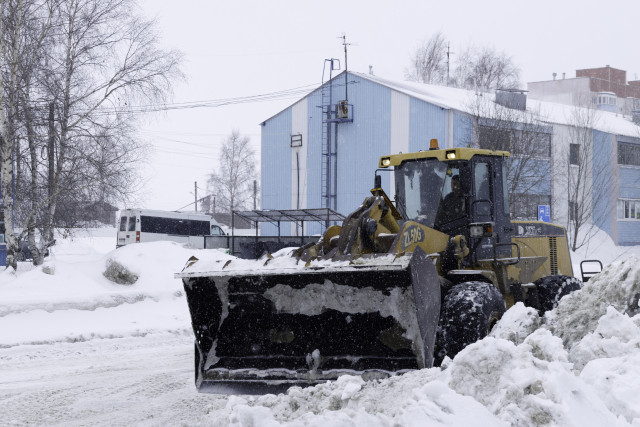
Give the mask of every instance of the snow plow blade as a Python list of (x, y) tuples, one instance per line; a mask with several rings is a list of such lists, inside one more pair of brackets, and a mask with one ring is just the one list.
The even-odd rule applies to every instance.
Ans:
[(432, 366), (434, 342), (440, 307), (440, 281), (432, 259), (419, 248), (414, 253), (401, 256), (387, 255), (365, 255), (355, 259), (326, 260), (308, 265), (285, 268), (263, 266), (264, 261), (253, 261), (256, 268), (233, 270), (229, 262), (219, 271), (197, 271), (197, 265), (189, 265), (175, 276), (183, 279), (195, 337), (195, 364), (196, 386), (201, 392), (213, 385), (214, 391), (231, 392), (238, 389), (270, 385), (275, 386), (308, 385), (335, 379), (344, 374), (361, 375), (366, 379), (380, 378), (410, 370)]

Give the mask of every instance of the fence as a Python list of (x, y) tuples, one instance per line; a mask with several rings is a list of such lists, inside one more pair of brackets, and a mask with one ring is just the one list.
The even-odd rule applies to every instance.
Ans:
[(273, 252), (286, 247), (298, 247), (311, 242), (316, 242), (321, 238), (317, 236), (228, 236), (205, 236), (204, 245), (206, 249), (233, 249), (233, 255), (241, 258), (250, 259), (254, 259), (258, 258), (266, 251)]

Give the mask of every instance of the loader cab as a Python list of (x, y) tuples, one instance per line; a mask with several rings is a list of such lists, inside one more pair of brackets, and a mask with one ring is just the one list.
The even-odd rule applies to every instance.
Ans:
[(462, 235), (466, 237), (475, 256), (479, 259), (494, 258), (494, 249), (497, 256), (509, 256), (511, 252), (510, 242), (513, 232), (510, 221), (504, 162), (505, 156), (486, 150), (456, 149), (430, 152), (413, 153), (417, 156), (404, 155), (395, 165), (396, 203), (398, 210), (406, 220), (414, 220), (451, 236)]

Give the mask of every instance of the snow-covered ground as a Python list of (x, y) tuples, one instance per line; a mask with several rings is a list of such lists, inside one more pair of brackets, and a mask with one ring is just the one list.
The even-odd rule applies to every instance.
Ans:
[[(581, 290), (562, 300), (560, 306), (543, 319), (520, 303), (508, 311), (489, 337), (466, 348), (443, 368), (433, 368), (369, 383), (351, 375), (312, 388), (291, 388), (286, 394), (257, 396), (229, 396), (197, 393), (193, 381), (193, 340), (188, 310), (180, 279), (173, 278), (191, 255), (213, 262), (230, 258), (223, 252), (186, 249), (169, 241), (134, 245), (114, 250), (116, 230), (102, 229), (60, 240), (43, 267), (35, 268), (23, 263), (17, 271), (0, 272), (0, 425), (129, 425), (334, 426), (459, 426), (516, 425), (607, 426), (640, 425), (640, 247), (619, 248), (603, 237), (572, 256), (578, 276), (580, 259), (599, 258), (609, 266)], [(105, 271), (113, 278), (121, 265), (139, 277), (133, 285), (128, 275), (120, 275), (120, 285), (106, 278)]]

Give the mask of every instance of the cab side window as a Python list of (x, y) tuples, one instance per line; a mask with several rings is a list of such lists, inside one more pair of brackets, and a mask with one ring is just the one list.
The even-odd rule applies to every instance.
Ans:
[(491, 179), (491, 171), (489, 163), (485, 162), (478, 162), (475, 164), (474, 175), (474, 204), (473, 213), (479, 216), (490, 216), (492, 203), (491, 192), (491, 187), (490, 183)]

